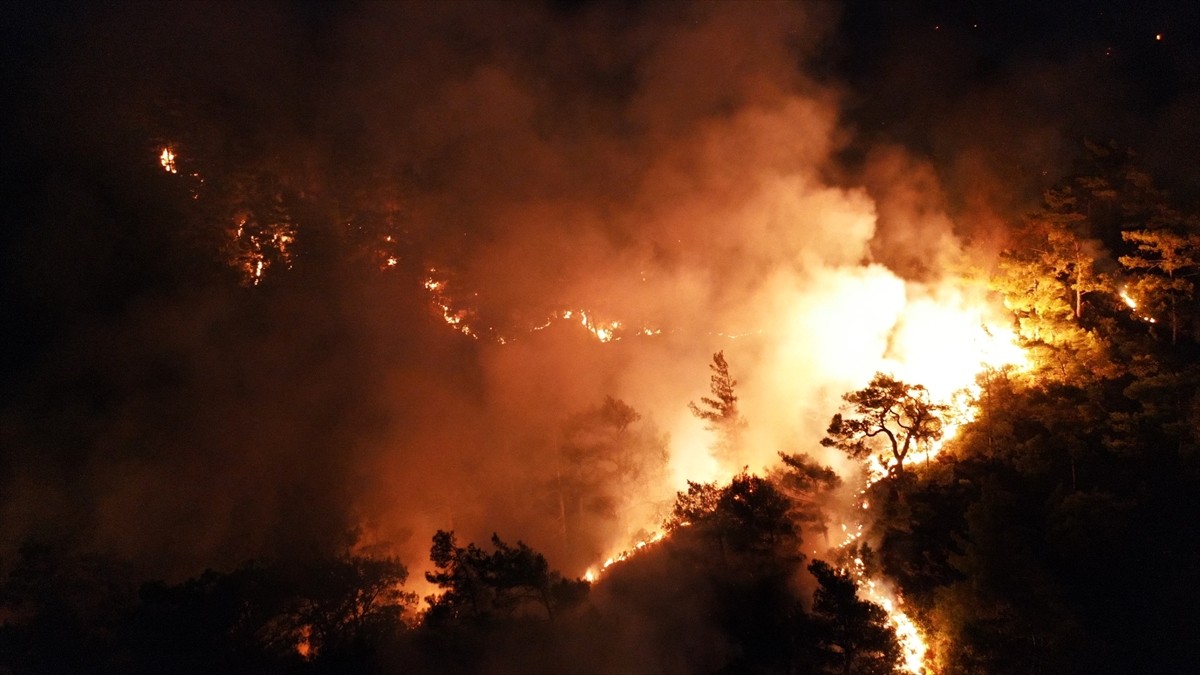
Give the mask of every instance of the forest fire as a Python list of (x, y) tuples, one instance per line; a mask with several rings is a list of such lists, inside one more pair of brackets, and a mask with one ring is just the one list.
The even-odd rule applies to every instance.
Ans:
[[(921, 384), (931, 394), (929, 404), (941, 412), (937, 432), (924, 442), (920, 456), (926, 462), (937, 455), (963, 424), (971, 423), (978, 411), (976, 403), (982, 390), (976, 378), (989, 371), (1007, 369), (1021, 371), (1030, 367), (1029, 356), (1020, 345), (1015, 330), (999, 319), (987, 319), (988, 305), (967, 306), (961, 295), (953, 295), (951, 302), (938, 303), (925, 299), (909, 305), (891, 338), (889, 360), (894, 376)], [(922, 632), (902, 608), (901, 598), (885, 581), (869, 577), (862, 557), (853, 557), (846, 570), (857, 580), (864, 595), (884, 609), (902, 647), (904, 668), (911, 673), (929, 673), (926, 657), (928, 646)], [(897, 468), (902, 459), (881, 453), (867, 455), (865, 485), (859, 495), (865, 495), (868, 488)], [(844, 551), (852, 551), (862, 538), (865, 525), (858, 523), (841, 525), (845, 537), (840, 547)], [(870, 504), (863, 498), (861, 509), (868, 512)], [(902, 416), (896, 416), (896, 424), (907, 425)]]
[[(976, 377), (991, 370), (1022, 370), (1029, 367), (1028, 356), (1018, 343), (1016, 334), (1006, 322), (1003, 313), (992, 308), (983, 297), (975, 298), (950, 282), (937, 289), (912, 287), (890, 332), (886, 352), (879, 364), (896, 378), (920, 385), (912, 391), (927, 392), (929, 409), (938, 411), (937, 433), (913, 447), (917, 467), (935, 457), (963, 424), (970, 422), (976, 414), (976, 400), (982, 391)], [(882, 607), (902, 649), (904, 669), (912, 673), (928, 673), (926, 638), (905, 609), (899, 595), (886, 580), (868, 576), (863, 560), (856, 557), (843, 570), (855, 580), (863, 597)], [(870, 507), (864, 496), (869, 487), (896, 469), (899, 459), (875, 451), (865, 457), (866, 483), (859, 493), (856, 521), (843, 523), (839, 558), (849, 555), (864, 540)], [(648, 545), (664, 537), (660, 532), (588, 569), (583, 578), (591, 582), (599, 581), (611, 565), (634, 557)]]
[(444, 672), (608, 675), (639, 672), (1199, 672), (1200, 650), (1184, 617), (1198, 604), (1200, 555), (1186, 519), (1200, 493), (1200, 181), (1196, 180), (1198, 19), (1177, 8), (1002, 6), (804, 0), (749, 3), (446, 3), (237, 3), (216, 12), (182, 3), (113, 3), (83, 11), (59, 2), (8, 11), (6, 154), (6, 354), (0, 512), (0, 672)]
[(601, 564), (588, 568), (582, 577), (591, 584), (598, 581), (605, 571), (615, 564), (627, 560), (643, 550), (648, 546), (658, 543), (667, 535), (661, 530), (654, 532), (644, 539), (636, 541), (632, 547), (622, 550), (609, 557)]
[[(930, 672), (926, 657), (929, 648), (924, 634), (902, 608), (902, 602), (898, 594), (886, 582), (872, 578), (867, 573), (865, 562), (862, 557), (854, 556), (843, 569), (855, 579), (864, 597), (882, 607), (886, 614), (902, 650), (904, 670), (917, 675), (923, 675)], [(846, 536), (839, 548), (844, 552), (852, 551), (862, 538), (864, 527), (863, 522), (858, 522), (853, 525), (842, 524), (841, 529)], [(861, 503), (863, 510), (868, 510), (868, 504), (865, 500)]]
[(423, 285), (430, 295), (432, 304), (439, 311), (444, 323), (465, 335), (474, 339), (478, 339), (479, 335), (475, 328), (467, 321), (469, 310), (454, 307), (451, 298), (445, 293), (447, 282), (434, 276), (437, 272), (437, 268), (429, 268), (430, 276), (426, 278)]
[(248, 214), (242, 213), (235, 218), (235, 227), (229, 230), (228, 253), (231, 266), (239, 268), (242, 274), (242, 284), (248, 286), (258, 286), (263, 280), (265, 274), (274, 262), (278, 262), (286, 269), (290, 269), (295, 261), (291, 248), (296, 239), (296, 229), (292, 224), (285, 222), (272, 223), (264, 227), (250, 222)]
[(1131, 310), (1136, 318), (1148, 323), (1157, 323), (1156, 319), (1152, 317), (1139, 312), (1139, 303), (1129, 294), (1127, 289), (1123, 287), (1119, 289), (1118, 294), (1127, 307)]
[(949, 403), (956, 393), (965, 389), (977, 394), (976, 377), (986, 371), (1007, 368), (1022, 369), (1028, 367), (1028, 356), (1018, 343), (1018, 338), (1012, 326), (1012, 318), (982, 299), (973, 300), (964, 292), (949, 285), (930, 296), (914, 298), (908, 302), (890, 338), (889, 350), (883, 369), (901, 379), (924, 385), (935, 399)]
[[(479, 339), (484, 336), (499, 344), (508, 344), (520, 335), (540, 332), (560, 321), (578, 326), (600, 343), (615, 342), (627, 337), (644, 337), (662, 334), (662, 329), (646, 326), (632, 328), (620, 320), (600, 320), (596, 314), (585, 309), (565, 309), (551, 312), (543, 322), (523, 327), (515, 336), (490, 327), (482, 328), (470, 322), (475, 313), (449, 294), (447, 281), (437, 277), (437, 268), (430, 268), (423, 285), (429, 295), (431, 304), (448, 326), (474, 339)], [(391, 257), (386, 260), (385, 267), (394, 267), (398, 262), (397, 258)]]
[(903, 651), (903, 667), (912, 674), (921, 675), (928, 672), (926, 657), (928, 646), (924, 637), (919, 629), (909, 616), (900, 608), (898, 599), (894, 600), (883, 593), (879, 584), (872, 580), (867, 582), (866, 596), (881, 606), (887, 613)]

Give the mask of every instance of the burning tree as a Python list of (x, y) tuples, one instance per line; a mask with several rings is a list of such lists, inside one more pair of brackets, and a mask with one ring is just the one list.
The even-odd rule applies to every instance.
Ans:
[(744, 452), (741, 446), (741, 436), (746, 424), (738, 409), (735, 391), (737, 381), (732, 378), (722, 350), (713, 355), (713, 361), (709, 367), (713, 374), (710, 379), (710, 389), (712, 397), (702, 397), (700, 401), (703, 407), (699, 406), (694, 402), (689, 402), (688, 406), (693, 415), (706, 422), (706, 429), (716, 434), (717, 438), (713, 446), (713, 454), (719, 460), (737, 467), (741, 467)]
[(1111, 291), (1111, 281), (1095, 269), (1103, 250), (1102, 243), (1079, 233), (1088, 226), (1085, 216), (1074, 211), (1075, 200), (1070, 190), (1047, 192), (1047, 206), (1040, 213), (1030, 216), (1014, 237), (1022, 246), (1002, 252), (998, 273), (991, 280), (993, 288), (1003, 294), (1006, 307), (1014, 314), (1019, 334), (1027, 346), (1034, 348), (1035, 362), (1056, 366), (1060, 377), (1065, 380), (1090, 374), (1110, 372), (1112, 368), (1104, 343), (1091, 327), (1097, 318), (1085, 313), (1086, 299), (1092, 294)]
[(882, 460), (891, 473), (903, 473), (903, 463), (912, 449), (923, 447), (927, 449), (944, 435), (942, 417), (947, 409), (945, 405), (933, 403), (925, 386), (908, 384), (883, 373), (877, 373), (866, 388), (844, 395), (850, 415), (835, 414), (821, 445), (839, 449), (856, 459), (869, 459), (877, 452), (879, 436), (888, 440), (884, 450), (890, 452), (890, 461)]
[(1125, 241), (1136, 245), (1137, 254), (1120, 256), (1119, 262), (1128, 269), (1142, 272), (1134, 283), (1136, 294), (1140, 297), (1150, 299), (1152, 306), (1148, 309), (1166, 313), (1169, 318), (1172, 344), (1177, 344), (1181, 309), (1193, 298), (1194, 285), (1190, 278), (1200, 274), (1200, 234), (1161, 229), (1128, 231), (1123, 232), (1122, 236)]

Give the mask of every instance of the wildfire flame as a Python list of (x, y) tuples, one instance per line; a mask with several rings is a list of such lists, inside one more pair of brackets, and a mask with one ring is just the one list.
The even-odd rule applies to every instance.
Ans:
[[(981, 373), (1004, 370), (1023, 372), (1031, 367), (1028, 355), (1022, 347), (1010, 320), (994, 314), (985, 302), (972, 303), (964, 294), (942, 290), (939, 297), (924, 297), (908, 301), (902, 316), (890, 335), (889, 352), (882, 368), (900, 380), (925, 386), (934, 403), (945, 406), (941, 439), (918, 451), (916, 459), (927, 461), (938, 455), (962, 426), (974, 420), (978, 411), (975, 403), (983, 391), (977, 380)], [(873, 454), (867, 461), (868, 485), (885, 476), (894, 462)]]
[(1135, 317), (1148, 323), (1156, 323), (1156, 319), (1147, 315), (1138, 312), (1139, 304), (1132, 296), (1131, 297), (1125, 288), (1120, 288), (1119, 295), (1126, 305), (1132, 310)]
[[(485, 337), (499, 344), (506, 344), (515, 338), (510, 335), (506, 335), (491, 327), (478, 327), (473, 324), (474, 312), (458, 303), (449, 293), (447, 281), (439, 277), (437, 268), (429, 268), (429, 273), (423, 284), (430, 297), (431, 304), (439, 311), (445, 323), (456, 330), (475, 339)], [(644, 325), (633, 329), (621, 320), (601, 320), (590, 310), (570, 308), (552, 311), (542, 322), (528, 326), (523, 332), (532, 333), (545, 330), (559, 321), (576, 323), (601, 343), (615, 342), (629, 336), (654, 336), (663, 334), (663, 329)], [(398, 257), (389, 257), (385, 263), (385, 268), (398, 265)]]
[[(935, 402), (947, 406), (942, 438), (925, 449), (921, 455), (927, 461), (938, 454), (963, 425), (973, 420), (979, 412), (975, 404), (982, 392), (976, 378), (980, 373), (1004, 369), (1023, 371), (1030, 367), (1029, 357), (1021, 346), (1009, 319), (989, 314), (986, 303), (969, 303), (964, 295), (943, 296), (939, 301), (937, 297), (908, 302), (903, 316), (891, 335), (888, 362), (895, 377), (926, 386)], [(864, 596), (884, 608), (903, 651), (904, 669), (917, 674), (928, 672), (926, 661), (928, 645), (919, 628), (903, 609), (902, 597), (881, 580), (869, 578), (862, 559), (855, 557), (847, 570), (855, 577)], [(866, 482), (861, 494), (873, 483), (886, 475), (891, 467), (880, 456), (874, 455), (868, 460)], [(840, 548), (847, 549), (862, 539), (864, 525), (860, 523), (841, 525), (845, 537)], [(862, 500), (861, 511), (869, 510), (869, 502)]]
[(894, 600), (884, 595), (880, 586), (870, 579), (867, 583), (865, 593), (869, 599), (883, 607), (889, 618), (901, 647), (903, 655), (903, 668), (909, 672), (919, 675), (926, 672), (925, 658), (928, 651), (928, 646), (924, 637), (914, 622), (899, 606), (900, 600), (898, 596)]
[[(900, 645), (903, 656), (903, 668), (908, 672), (918, 675), (928, 672), (926, 661), (928, 645), (923, 634), (916, 624), (902, 608), (902, 598), (887, 585), (880, 581), (868, 577), (864, 561), (861, 557), (855, 557), (842, 569), (855, 579), (863, 596), (883, 608)], [(842, 522), (841, 528), (845, 536), (839, 548), (846, 550), (862, 538), (864, 526), (860, 521), (852, 526)], [(868, 510), (869, 504), (864, 500), (862, 504), (862, 510)]]
[(230, 264), (241, 270), (243, 285), (256, 286), (260, 283), (271, 264), (270, 253), (289, 270), (293, 264), (293, 254), (290, 247), (295, 242), (296, 231), (294, 225), (284, 222), (272, 224), (256, 232), (248, 230), (248, 218), (244, 215), (238, 215), (230, 234), (229, 249), (232, 253)]
[(615, 553), (606, 559), (602, 564), (590, 568), (584, 573), (583, 578), (590, 583), (595, 583), (609, 567), (632, 557), (647, 547), (661, 541), (665, 536), (665, 532), (657, 530), (644, 539), (636, 541), (632, 547)]
[(169, 147), (162, 148), (159, 158), (162, 168), (167, 172), (172, 174), (177, 173), (176, 159), (174, 151)]
[(996, 315), (987, 303), (972, 300), (961, 291), (942, 290), (936, 296), (908, 299), (902, 315), (890, 337), (889, 352), (885, 359), (885, 368), (900, 379), (925, 386), (936, 401), (950, 403), (955, 394), (965, 389), (977, 392), (976, 377), (981, 372), (1009, 367), (1020, 370), (1029, 367), (1028, 356), (1020, 345), (1010, 317)]
[(469, 313), (466, 309), (457, 309), (452, 305), (452, 301), (446, 293), (447, 282), (434, 277), (437, 272), (437, 268), (429, 268), (429, 275), (424, 282), (424, 286), (431, 296), (431, 300), (435, 307), (439, 309), (445, 323), (462, 333), (474, 339), (478, 339), (479, 335), (467, 321)]

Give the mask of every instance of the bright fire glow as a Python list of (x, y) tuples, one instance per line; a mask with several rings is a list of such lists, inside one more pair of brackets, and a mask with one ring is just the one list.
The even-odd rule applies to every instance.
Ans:
[(230, 240), (228, 245), (231, 252), (230, 265), (240, 269), (242, 273), (242, 284), (249, 286), (257, 286), (271, 266), (272, 258), (290, 270), (294, 262), (291, 247), (295, 240), (296, 230), (294, 225), (285, 222), (272, 224), (264, 228), (249, 229), (248, 215), (238, 215), (236, 222), (236, 226), (229, 231)]
[[(928, 645), (924, 636), (918, 627), (902, 608), (902, 598), (888, 585), (882, 582), (868, 577), (863, 559), (855, 556), (843, 570), (851, 575), (857, 583), (860, 591), (866, 599), (882, 607), (887, 615), (902, 650), (903, 660), (902, 667), (908, 672), (919, 675), (929, 672), (926, 660)], [(839, 548), (845, 550), (854, 545), (862, 538), (864, 525), (859, 522), (852, 525), (842, 524), (841, 528), (845, 536)], [(869, 504), (864, 500), (861, 505), (863, 510), (868, 510)]]
[(925, 659), (928, 647), (923, 635), (909, 616), (900, 608), (898, 595), (895, 600), (887, 596), (880, 585), (872, 580), (866, 583), (865, 595), (885, 610), (894, 629), (902, 650), (904, 669), (911, 673), (920, 674), (926, 671)]
[[(983, 372), (1000, 369), (1027, 370), (1030, 363), (1007, 316), (991, 312), (989, 304), (951, 287), (924, 293), (914, 298), (908, 292), (904, 308), (889, 336), (887, 354), (882, 368), (901, 380), (926, 386), (934, 403), (946, 405), (942, 439), (930, 447), (915, 450), (909, 466), (919, 467), (919, 460), (927, 461), (941, 450), (945, 442), (953, 438), (962, 425), (973, 420), (978, 411), (974, 404), (982, 392), (976, 378)], [(901, 645), (905, 670), (912, 673), (928, 673), (926, 661), (928, 646), (920, 630), (903, 609), (900, 596), (881, 580), (868, 578), (861, 558), (854, 558), (847, 570), (854, 576), (864, 597), (883, 607)], [(866, 486), (886, 476), (890, 466), (882, 456), (874, 455), (868, 460)], [(845, 537), (840, 547), (845, 550), (862, 539), (864, 526), (860, 523), (841, 525)], [(865, 499), (861, 504), (861, 511), (870, 510)]]
[(432, 302), (440, 312), (445, 323), (467, 336), (478, 339), (478, 334), (467, 321), (469, 310), (455, 308), (446, 293), (446, 281), (437, 279), (434, 275), (438, 272), (435, 268), (429, 268), (429, 274), (424, 283), (425, 289), (430, 293)]
[[(998, 315), (983, 301), (973, 301), (961, 291), (939, 289), (936, 294), (909, 299), (889, 338), (889, 348), (881, 369), (906, 382), (926, 386), (933, 402), (948, 407), (943, 419), (942, 438), (928, 447), (914, 449), (911, 460), (928, 461), (938, 454), (946, 442), (954, 438), (961, 426), (974, 420), (977, 413), (975, 402), (982, 393), (977, 377), (984, 372), (1007, 369), (1019, 372), (1027, 370), (1031, 364), (1010, 321)], [(885, 476), (895, 460), (874, 455), (868, 459), (868, 484)]]
[[(902, 381), (926, 386), (934, 403), (947, 405), (942, 440), (931, 447), (914, 449), (906, 462), (915, 470), (938, 454), (944, 444), (978, 413), (975, 404), (982, 392), (976, 377), (991, 370), (1025, 371), (1031, 365), (1006, 312), (982, 294), (954, 281), (934, 286), (903, 282), (883, 268), (867, 267), (854, 274), (822, 280), (828, 292), (821, 296), (800, 294), (801, 303), (794, 307), (782, 306), (773, 330), (795, 331), (802, 349), (785, 349), (774, 356), (772, 372), (785, 379), (807, 371), (827, 375), (830, 380), (847, 368), (856, 369), (851, 378), (861, 378), (861, 386), (877, 371), (888, 372)], [(862, 560), (857, 558), (847, 571), (856, 579), (863, 597), (883, 607), (903, 650), (903, 668), (912, 673), (931, 672), (926, 660), (928, 646), (918, 626), (904, 610), (902, 598), (885, 580), (868, 578)], [(840, 548), (845, 550), (862, 542), (870, 505), (863, 499), (854, 510), (863, 521), (843, 524)], [(589, 581), (599, 580), (608, 566), (637, 554), (642, 545), (615, 554), (583, 575)], [(868, 462), (866, 486), (888, 474), (888, 466), (878, 454)], [(675, 453), (672, 462), (679, 462), (679, 455), (712, 458), (707, 452)], [(704, 448), (704, 438), (690, 439), (682, 446)], [(704, 475), (702, 480), (719, 479), (719, 475)], [(573, 318), (566, 311), (561, 318)], [(875, 360), (863, 357), (876, 354)]]
[(900, 319), (891, 334), (884, 369), (903, 381), (925, 386), (936, 401), (945, 402), (961, 390), (974, 388), (976, 376), (984, 371), (1010, 367), (1020, 370), (1029, 367), (1028, 357), (1020, 346), (1009, 317), (996, 316), (988, 305), (981, 301), (974, 301), (960, 291), (939, 290), (936, 295), (909, 298)]
[(161, 165), (165, 171), (172, 174), (177, 173), (176, 159), (174, 151), (169, 147), (164, 147), (161, 152), (159, 159)]
[(584, 573), (583, 578), (590, 583), (594, 583), (610, 566), (630, 558), (644, 549), (648, 546), (658, 543), (665, 537), (665, 533), (660, 530), (654, 532), (646, 538), (638, 541), (630, 548), (615, 553), (606, 559), (602, 564), (590, 568)]
[(1136, 310), (1138, 309), (1138, 304), (1128, 293), (1126, 289), (1122, 288), (1119, 293), (1120, 296), (1128, 307), (1131, 309)]
[(1138, 313), (1139, 304), (1135, 299), (1130, 296), (1125, 288), (1123, 288), (1119, 291), (1119, 295), (1127, 306), (1133, 311), (1135, 317), (1143, 321), (1150, 323), (1156, 323), (1156, 320), (1152, 317)]

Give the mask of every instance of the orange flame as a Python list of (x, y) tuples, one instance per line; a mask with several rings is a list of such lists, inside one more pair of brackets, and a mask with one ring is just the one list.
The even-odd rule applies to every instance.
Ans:
[(1127, 306), (1131, 309), (1135, 317), (1148, 323), (1156, 323), (1156, 319), (1147, 315), (1138, 313), (1139, 304), (1127, 291), (1127, 289), (1123, 288), (1119, 290), (1119, 295)]
[(597, 581), (606, 570), (613, 565), (628, 559), (640, 552), (647, 547), (661, 541), (665, 536), (665, 532), (658, 530), (647, 537), (634, 543), (632, 547), (615, 553), (609, 557), (600, 565), (588, 568), (582, 577), (591, 584)]

